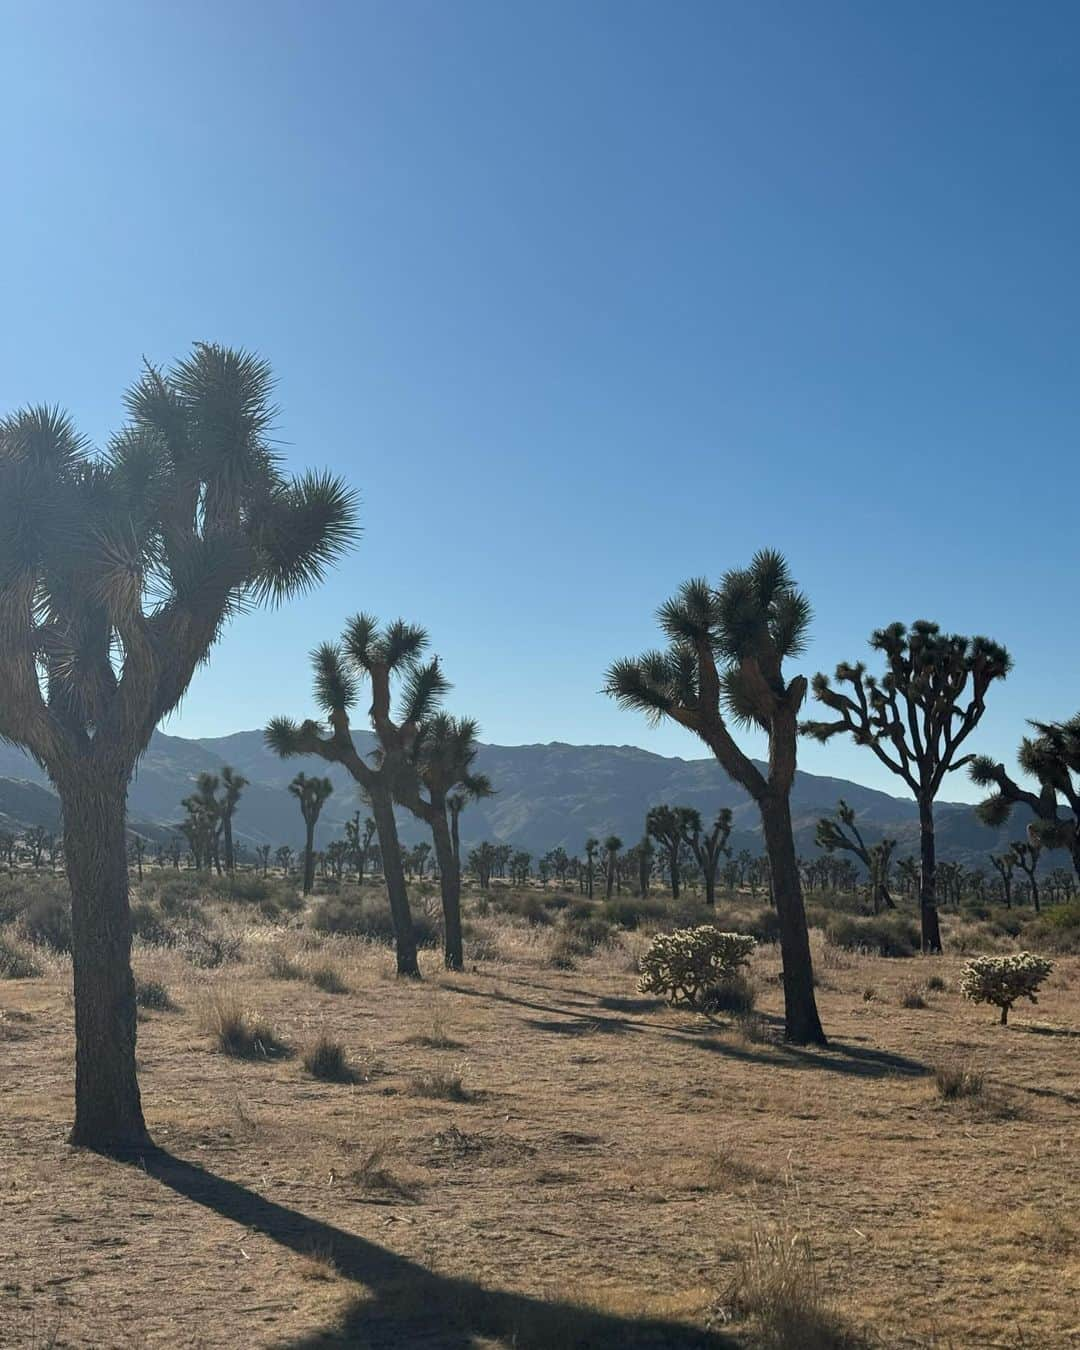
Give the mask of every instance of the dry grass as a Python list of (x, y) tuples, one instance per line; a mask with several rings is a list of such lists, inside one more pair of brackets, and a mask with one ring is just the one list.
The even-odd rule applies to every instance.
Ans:
[(462, 1072), (436, 1068), (413, 1075), (408, 1087), (412, 1095), (423, 1098), (465, 1103), (473, 1099), (474, 1094), (464, 1087)]
[(320, 1080), (337, 1083), (355, 1083), (358, 1079), (358, 1075), (349, 1062), (347, 1053), (343, 1045), (324, 1032), (305, 1050), (302, 1061), (305, 1069), (311, 1076)]
[(289, 1048), (271, 1024), (258, 1014), (250, 1012), (231, 995), (220, 993), (210, 997), (205, 1014), (205, 1026), (221, 1053), (234, 1058), (249, 1060), (280, 1058), (289, 1054)]
[[(396, 980), (386, 947), (213, 914), (213, 926), (247, 958), (218, 968), (194, 968), (182, 950), (139, 948), (139, 975), (163, 984), (180, 1009), (139, 1023), (139, 1062), (147, 1120), (156, 1141), (191, 1169), (177, 1180), (70, 1149), (72, 1016), (70, 960), (42, 953), (39, 979), (0, 981), (0, 1065), (5, 1146), (0, 1164), (0, 1346), (35, 1345), (27, 1329), (60, 1327), (56, 1346), (249, 1347), (326, 1344), (536, 1350), (552, 1347), (781, 1346), (798, 1310), (806, 1347), (855, 1345), (860, 1327), (889, 1350), (952, 1350), (1009, 1345), (1076, 1350), (1080, 1153), (1077, 1135), (1080, 959), (1063, 956), (1036, 1009), (1019, 1008), (1004, 1029), (955, 993), (962, 957), (897, 961), (845, 950), (818, 996), (831, 1047), (824, 1051), (784, 1047), (778, 952), (767, 945), (752, 960), (757, 1007), (748, 1022), (708, 1021), (640, 997), (633, 965), (648, 935), (635, 931), (557, 971), (548, 964), (555, 933), (493, 912), (478, 918), (468, 902), (471, 954), (487, 944), (478, 970), (445, 973), (436, 950), (422, 953), (423, 984)], [(323, 1034), (347, 1051), (357, 1082), (346, 1088), (312, 1079), (299, 1060), (272, 1053), (251, 1064), (219, 1052), (218, 1034), (237, 1016), (253, 1041), (309, 1047)], [(934, 1066), (983, 1079), (975, 1094), (940, 1097)], [(899, 1007), (905, 985), (928, 989), (935, 975), (947, 985), (918, 1016)], [(330, 998), (306, 972), (326, 962), (351, 990)], [(662, 1336), (646, 1330), (647, 1318), (671, 1319), (685, 1329)], [(419, 1080), (439, 1085), (433, 1097), (414, 1092)], [(206, 1017), (215, 998), (230, 1018)]]

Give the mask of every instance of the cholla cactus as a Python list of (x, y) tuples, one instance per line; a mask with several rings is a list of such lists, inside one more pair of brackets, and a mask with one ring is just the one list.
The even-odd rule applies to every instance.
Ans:
[(755, 944), (754, 938), (740, 934), (721, 932), (709, 924), (656, 936), (641, 961), (640, 991), (661, 995), (673, 1006), (681, 1006), (704, 1010), (709, 1007), (712, 991), (747, 962)]
[(1001, 1009), (1001, 1024), (1005, 1026), (1011, 1006), (1021, 998), (1027, 997), (1034, 1003), (1038, 1001), (1036, 991), (1053, 969), (1051, 961), (1027, 952), (1003, 956), (987, 956), (976, 958), (965, 967), (961, 979), (961, 992), (967, 998), (978, 1003), (991, 1003)]

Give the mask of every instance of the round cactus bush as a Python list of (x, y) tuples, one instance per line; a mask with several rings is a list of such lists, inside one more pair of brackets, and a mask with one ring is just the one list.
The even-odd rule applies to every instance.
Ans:
[(973, 1002), (993, 1004), (1001, 1009), (1001, 1025), (1007, 1024), (1008, 1013), (1014, 1003), (1025, 997), (1034, 1003), (1038, 1001), (1036, 992), (1053, 968), (1052, 963), (1045, 958), (1026, 952), (1001, 956), (983, 956), (972, 960), (963, 970), (960, 986), (962, 994)]
[(656, 936), (641, 961), (639, 986), (642, 992), (659, 995), (672, 1005), (707, 1011), (713, 1001), (714, 991), (746, 964), (755, 945), (755, 939), (741, 934), (722, 932), (709, 924)]

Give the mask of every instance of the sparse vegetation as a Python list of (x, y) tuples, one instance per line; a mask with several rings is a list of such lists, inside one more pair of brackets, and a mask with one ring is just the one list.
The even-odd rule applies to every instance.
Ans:
[(641, 959), (639, 987), (642, 992), (656, 994), (672, 1005), (710, 1012), (724, 987), (731, 988), (730, 982), (741, 966), (746, 964), (755, 945), (754, 939), (738, 934), (721, 932), (709, 925), (657, 936)]
[(311, 1076), (324, 1081), (339, 1083), (356, 1083), (358, 1075), (350, 1065), (344, 1046), (324, 1031), (303, 1053), (303, 1066)]
[(234, 1058), (249, 1060), (280, 1058), (288, 1055), (289, 1049), (269, 1023), (259, 1015), (249, 1012), (235, 998), (219, 993), (210, 999), (207, 1015), (208, 1029), (221, 1053)]

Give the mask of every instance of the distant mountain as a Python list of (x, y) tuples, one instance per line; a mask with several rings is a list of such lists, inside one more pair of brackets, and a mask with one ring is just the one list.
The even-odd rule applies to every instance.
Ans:
[[(461, 822), (465, 843), (487, 838), (539, 853), (560, 845), (577, 854), (588, 836), (618, 835), (629, 845), (640, 837), (647, 808), (661, 802), (692, 806), (709, 816), (725, 805), (734, 811), (733, 847), (762, 849), (756, 807), (711, 759), (666, 758), (631, 746), (577, 746), (557, 742), (544, 745), (482, 747), (477, 763), (498, 789), (495, 798), (468, 806)], [(367, 812), (345, 770), (316, 760), (280, 760), (265, 748), (261, 731), (246, 731), (224, 737), (194, 740), (157, 733), (140, 764), (130, 795), (130, 825), (153, 839), (182, 818), (181, 799), (190, 793), (196, 774), (231, 764), (250, 780), (237, 812), (235, 830), (240, 843), (297, 844), (303, 837), (297, 804), (284, 788), (299, 770), (329, 775), (336, 789), (322, 813), (317, 838), (321, 845), (342, 834), (345, 822), (358, 810)], [(798, 772), (793, 789), (792, 808), (798, 851), (813, 855), (815, 822), (842, 797), (852, 806), (868, 841), (887, 836), (898, 839), (900, 854), (918, 851), (918, 823), (915, 803), (841, 779)], [(57, 804), (43, 772), (21, 752), (0, 744), (0, 820), (57, 828)], [(939, 857), (974, 863), (1019, 832), (1017, 824), (998, 832), (980, 824), (970, 805), (939, 803), (936, 814)], [(424, 826), (400, 812), (402, 839), (411, 843), (425, 837)], [(371, 733), (359, 733), (355, 739), (362, 754), (373, 749)]]

